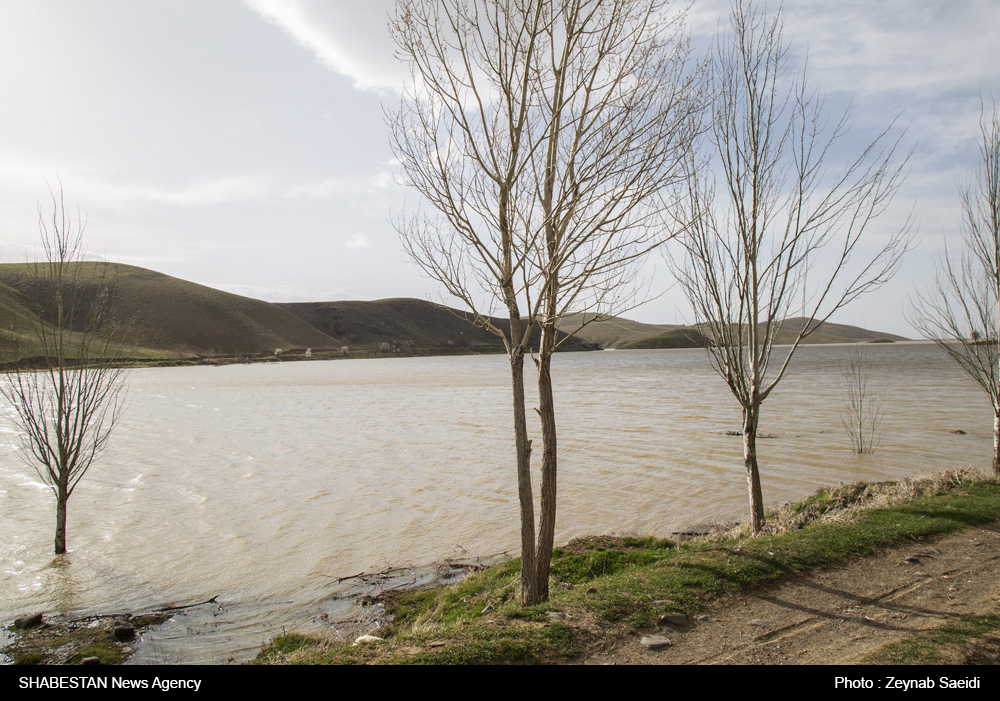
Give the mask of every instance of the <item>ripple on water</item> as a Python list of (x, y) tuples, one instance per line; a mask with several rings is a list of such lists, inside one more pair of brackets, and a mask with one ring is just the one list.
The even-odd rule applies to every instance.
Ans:
[[(108, 449), (80, 484), (69, 505), (69, 555), (57, 562), (50, 553), (55, 504), (51, 492), (10, 450), (0, 449), (0, 563), (0, 617), (8, 620), (27, 611), (61, 609), (85, 612), (136, 610), (219, 597), (219, 607), (188, 611), (157, 631), (135, 661), (220, 662), (254, 654), (262, 642), (284, 629), (314, 624), (339, 593), (335, 578), (395, 565), (431, 563), (455, 551), (481, 554), (516, 550), (519, 536), (506, 358), (499, 355), (134, 370), (130, 406)], [(610, 531), (663, 535), (692, 522), (741, 517), (746, 499), (741, 439), (725, 434), (740, 427), (740, 410), (700, 350), (560, 354), (554, 368), (560, 449), (558, 542), (580, 535)], [(763, 408), (760, 431), (778, 436), (759, 443), (764, 496), (769, 505), (805, 496), (823, 484), (895, 477), (971, 463), (989, 465), (993, 417), (986, 397), (931, 345), (870, 346), (887, 410), (884, 441), (875, 455), (855, 456), (841, 427), (844, 396), (840, 369), (847, 347), (802, 348), (790, 373)], [(16, 438), (7, 430), (0, 436), (0, 446)], [(537, 419), (530, 415), (537, 445)]]

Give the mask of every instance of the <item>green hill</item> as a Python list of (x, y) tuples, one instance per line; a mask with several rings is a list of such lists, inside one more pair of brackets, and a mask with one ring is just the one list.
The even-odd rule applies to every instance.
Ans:
[[(828, 322), (820, 324), (813, 322), (815, 329), (803, 340), (803, 344), (855, 343), (870, 342), (892, 342), (909, 340), (901, 336), (873, 331), (853, 326)], [(651, 336), (618, 346), (624, 349), (681, 348), (704, 347), (709, 342), (703, 327), (694, 326), (676, 328), (668, 332)], [(798, 332), (806, 321), (803, 317), (785, 319), (776, 337), (776, 344), (792, 344)]]
[[(504, 352), (504, 343), (500, 338), (471, 322), (473, 314), (409, 297), (373, 301), (348, 301), (301, 303), (285, 303), (279, 305), (323, 333), (342, 339), (349, 348), (376, 348), (386, 342), (396, 351), (405, 353), (460, 352)], [(574, 338), (565, 342), (562, 348), (566, 350), (586, 350), (594, 348), (586, 340)], [(491, 318), (492, 323), (504, 332), (508, 332), (509, 322), (504, 318)], [(538, 347), (540, 330), (536, 327), (533, 331), (529, 342), (533, 349)]]
[[(859, 327), (834, 323), (829, 321), (822, 324), (805, 339), (803, 343), (848, 343), (871, 342), (890, 342), (911, 340), (902, 336), (872, 331)], [(778, 343), (788, 344), (793, 342), (795, 336), (806, 320), (802, 317), (786, 319), (776, 339)]]
[(583, 340), (597, 345), (602, 348), (622, 348), (629, 344), (662, 334), (668, 333), (681, 327), (677, 325), (646, 324), (619, 317), (613, 317), (600, 321), (591, 321), (580, 329), (581, 324), (585, 321), (593, 318), (593, 314), (578, 313), (569, 315), (559, 322), (559, 330), (569, 334), (580, 328), (576, 336)]
[(30, 302), (17, 290), (0, 281), (0, 360), (8, 357), (16, 346), (21, 355), (38, 355), (42, 352), (40, 346), (32, 334), (26, 331), (37, 321), (37, 317), (30, 307)]
[[(470, 313), (416, 299), (403, 298), (372, 301), (349, 301), (276, 304), (232, 294), (130, 265), (84, 262), (71, 264), (75, 292), (83, 312), (93, 302), (105, 281), (110, 282), (112, 310), (117, 319), (129, 322), (132, 357), (243, 356), (272, 355), (275, 349), (339, 353), (344, 346), (352, 354), (436, 354), (504, 351), (503, 340), (470, 322)], [(21, 357), (43, 354), (28, 331), (34, 323), (52, 323), (53, 313), (47, 306), (50, 295), (32, 274), (32, 264), (0, 264), (0, 358), (16, 345)], [(560, 347), (565, 350), (587, 350), (597, 348), (666, 348), (703, 346), (706, 341), (696, 327), (645, 324), (618, 317), (613, 318), (588, 324)], [(906, 340), (901, 337), (828, 322), (809, 335), (808, 343), (827, 343)], [(777, 342), (788, 343), (803, 319), (787, 319)], [(586, 317), (578, 313), (561, 321), (560, 334), (577, 330)], [(537, 349), (539, 334), (537, 326), (532, 333), (531, 346)], [(495, 317), (493, 324), (506, 331), (507, 321)]]
[[(130, 325), (129, 344), (138, 348), (158, 351), (168, 355), (253, 355), (274, 350), (303, 347), (334, 348), (343, 344), (320, 332), (277, 305), (224, 292), (141, 268), (126, 265), (83, 262), (75, 263), (80, 297), (84, 309), (102, 283), (101, 273), (105, 269), (112, 292), (111, 303), (116, 317)], [(7, 289), (6, 299), (0, 298), (0, 304), (8, 301), (6, 316), (13, 317), (29, 313), (38, 318), (46, 319), (45, 293), (31, 274), (31, 264), (0, 264), (0, 296)]]
[[(350, 352), (374, 353), (431, 354), (462, 352), (504, 352), (503, 340), (470, 323), (471, 314), (417, 299), (276, 304), (232, 294), (130, 265), (83, 262), (71, 264), (82, 317), (106, 281), (111, 290), (111, 304), (115, 318), (128, 323), (132, 357), (241, 356), (271, 355), (276, 348), (336, 352), (346, 346)], [(0, 357), (17, 343), (19, 357), (43, 354), (28, 331), (41, 320), (51, 321), (53, 314), (46, 307), (51, 294), (34, 278), (32, 264), (0, 264), (0, 330)], [(563, 345), (566, 350), (592, 349), (586, 341), (571, 339)], [(538, 347), (538, 329), (532, 333), (533, 347)], [(492, 320), (501, 330), (507, 326), (503, 319)]]
[(348, 348), (375, 348), (381, 343), (395, 344), (401, 350), (423, 350), (443, 348), (501, 352), (504, 343), (497, 337), (470, 323), (471, 315), (417, 299), (398, 298), (374, 301), (343, 301), (296, 303), (283, 303), (278, 305), (302, 321), (327, 335), (341, 339)]
[(704, 348), (707, 344), (707, 339), (698, 329), (691, 327), (680, 327), (667, 332), (619, 346), (622, 349), (651, 349), (674, 348)]

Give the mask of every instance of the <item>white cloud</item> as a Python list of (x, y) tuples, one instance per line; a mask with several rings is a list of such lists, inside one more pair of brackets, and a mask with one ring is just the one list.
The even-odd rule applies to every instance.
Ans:
[(364, 234), (356, 233), (345, 244), (346, 248), (351, 249), (363, 249), (369, 247), (369, 240)]
[(313, 183), (301, 183), (290, 186), (285, 192), (285, 196), (291, 198), (305, 198), (326, 199), (336, 197), (358, 197), (376, 194), (383, 192), (394, 186), (393, 176), (389, 171), (381, 170), (369, 178), (329, 178)]
[(265, 179), (258, 176), (229, 176), (212, 179), (196, 181), (179, 188), (162, 188), (146, 186), (117, 185), (105, 184), (115, 196), (128, 200), (136, 200), (185, 206), (213, 205), (257, 199), (265, 195), (267, 191)]
[(248, 6), (268, 21), (283, 29), (300, 45), (314, 53), (319, 62), (336, 72), (352, 79), (355, 89), (379, 92), (399, 92), (404, 71), (394, 59), (393, 47), (386, 30), (387, 17), (394, 4), (386, 0), (367, 0), (363, 3), (328, 2), (324, 0), (245, 0)]
[(32, 250), (25, 245), (4, 243), (0, 242), (0, 262), (20, 262), (27, 261), (32, 259)]
[(61, 186), (67, 194), (67, 201), (86, 203), (86, 209), (95, 209), (101, 206), (118, 207), (128, 203), (171, 204), (184, 207), (221, 204), (251, 200), (265, 196), (270, 189), (270, 178), (263, 175), (236, 175), (197, 179), (176, 187), (146, 184), (126, 183), (95, 168), (73, 166), (57, 169), (29, 163), (0, 165), (0, 186), (8, 193), (17, 192), (19, 201), (47, 203), (49, 196), (46, 190), (46, 184), (57, 193)]

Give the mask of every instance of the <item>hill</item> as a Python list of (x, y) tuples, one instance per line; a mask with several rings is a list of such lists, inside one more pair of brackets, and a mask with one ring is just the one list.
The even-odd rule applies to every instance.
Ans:
[(283, 303), (278, 305), (305, 323), (327, 335), (341, 339), (348, 348), (375, 348), (381, 343), (394, 344), (401, 349), (420, 350), (447, 348), (493, 352), (503, 352), (503, 341), (469, 322), (472, 315), (416, 299), (398, 298), (374, 301), (343, 301), (296, 303)]
[[(848, 343), (871, 342), (893, 342), (911, 340), (902, 336), (880, 332), (872, 331), (859, 327), (834, 323), (829, 321), (822, 324), (805, 339), (804, 343)], [(788, 318), (783, 323), (782, 328), (777, 337), (777, 343), (792, 343), (797, 332), (807, 321), (802, 317)]]
[[(341, 342), (320, 332), (277, 305), (224, 292), (145, 269), (121, 264), (108, 264), (105, 271), (112, 290), (111, 302), (116, 318), (128, 321), (131, 329), (129, 343), (137, 348), (158, 351), (166, 355), (254, 355), (280, 348), (314, 347), (331, 348), (342, 346)], [(31, 264), (0, 264), (0, 304), (5, 304), (5, 316), (12, 324), (28, 315), (46, 320), (46, 294), (31, 275)], [(90, 262), (75, 263), (80, 297), (85, 308), (101, 284), (104, 264)]]
[[(105, 281), (110, 284), (114, 317), (129, 321), (132, 358), (156, 357), (160, 358), (273, 355), (275, 349), (339, 353), (346, 346), (349, 353), (443, 354), (461, 352), (504, 352), (504, 341), (470, 322), (471, 314), (417, 299), (277, 304), (233, 294), (130, 265), (83, 262), (72, 264), (76, 293), (84, 313)], [(18, 343), (21, 357), (42, 354), (26, 329), (53, 316), (46, 307), (49, 294), (32, 274), (32, 264), (0, 264), (0, 328), (16, 330), (17, 340), (9, 332), (0, 336), (0, 353)], [(563, 350), (586, 350), (595, 348), (582, 339), (568, 339)], [(537, 327), (532, 334), (532, 347), (538, 346), (539, 333)], [(505, 328), (505, 320), (492, 319), (499, 328)]]
[[(380, 344), (388, 343), (399, 353), (504, 352), (504, 343), (499, 337), (472, 323), (472, 313), (413, 298), (395, 298), (375, 301), (348, 301), (301, 303), (284, 303), (279, 305), (324, 334), (341, 338), (349, 348), (377, 348)], [(574, 338), (564, 342), (563, 350), (589, 350), (595, 348), (584, 339)], [(506, 332), (510, 323), (505, 319), (493, 317), (490, 322)], [(529, 341), (532, 348), (538, 348), (540, 333), (536, 326)]]
[(628, 344), (633, 343), (661, 334), (670, 332), (681, 327), (677, 325), (647, 324), (615, 316), (601, 321), (589, 321), (595, 315), (591, 314), (578, 313), (567, 316), (559, 322), (558, 327), (563, 332), (570, 333), (580, 328), (584, 321), (590, 322), (576, 333), (576, 337), (604, 348), (621, 348)]
[[(273, 355), (275, 349), (337, 353), (347, 346), (349, 354), (432, 354), (504, 352), (504, 341), (470, 322), (472, 314), (422, 300), (405, 298), (365, 301), (272, 303), (233, 294), (130, 265), (75, 262), (76, 292), (85, 307), (103, 285), (102, 270), (111, 284), (114, 315), (131, 323), (131, 356), (170, 358), (197, 356), (249, 356)], [(22, 357), (40, 354), (37, 344), (23, 330), (53, 316), (46, 308), (47, 294), (31, 273), (31, 264), (0, 264), (0, 328), (8, 331), (0, 336), (0, 355), (18, 343)], [(560, 347), (565, 350), (588, 350), (598, 348), (668, 348), (705, 346), (705, 338), (696, 327), (646, 324), (619, 317), (589, 322)], [(808, 343), (843, 343), (906, 340), (902, 337), (826, 322), (807, 338)], [(803, 318), (786, 319), (777, 343), (790, 343)], [(577, 313), (560, 321), (560, 335), (577, 330), (588, 317)], [(531, 346), (537, 348), (540, 333), (536, 327), (532, 335)], [(495, 317), (492, 323), (505, 330), (506, 321)]]
[(667, 332), (621, 345), (621, 349), (653, 349), (676, 348), (702, 348), (706, 347), (708, 340), (696, 327), (680, 327)]
[[(827, 322), (820, 324), (813, 322), (814, 330), (803, 340), (803, 344), (858, 343), (869, 342), (891, 342), (910, 340), (904, 337), (881, 332), (877, 332), (854, 326)], [(697, 326), (686, 326), (628, 343), (622, 343), (618, 347), (628, 349), (678, 348), (704, 347), (709, 339), (704, 334), (704, 329)], [(802, 317), (785, 319), (776, 337), (776, 344), (792, 344), (799, 330), (807, 321)]]

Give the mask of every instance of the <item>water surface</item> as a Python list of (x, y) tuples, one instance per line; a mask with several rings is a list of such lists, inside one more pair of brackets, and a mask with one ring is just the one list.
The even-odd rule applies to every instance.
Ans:
[[(274, 634), (297, 626), (320, 625), (347, 587), (335, 578), (394, 565), (431, 563), (450, 555), (516, 552), (519, 538), (507, 359), (504, 355), (324, 361), (238, 366), (131, 370), (130, 405), (109, 446), (69, 501), (68, 557), (51, 556), (55, 499), (33, 470), (19, 460), (10, 423), (0, 424), (0, 621), (38, 610), (83, 613), (145, 610), (162, 604), (193, 603), (218, 595), (219, 605), (194, 608), (152, 634), (136, 661), (214, 663), (247, 658)], [(554, 365), (560, 457), (557, 543), (579, 535), (611, 532), (665, 535), (692, 522), (743, 518), (746, 498), (741, 439), (725, 434), (740, 428), (739, 407), (700, 349), (559, 354)], [(885, 392), (884, 438), (875, 455), (855, 455), (840, 422), (847, 398), (840, 369), (852, 346), (813, 346), (800, 349), (790, 373), (763, 406), (760, 431), (775, 437), (758, 441), (765, 503), (802, 498), (824, 484), (898, 477), (970, 464), (988, 467), (992, 448), (992, 411), (986, 397), (945, 355), (929, 344), (868, 345), (878, 392)]]

